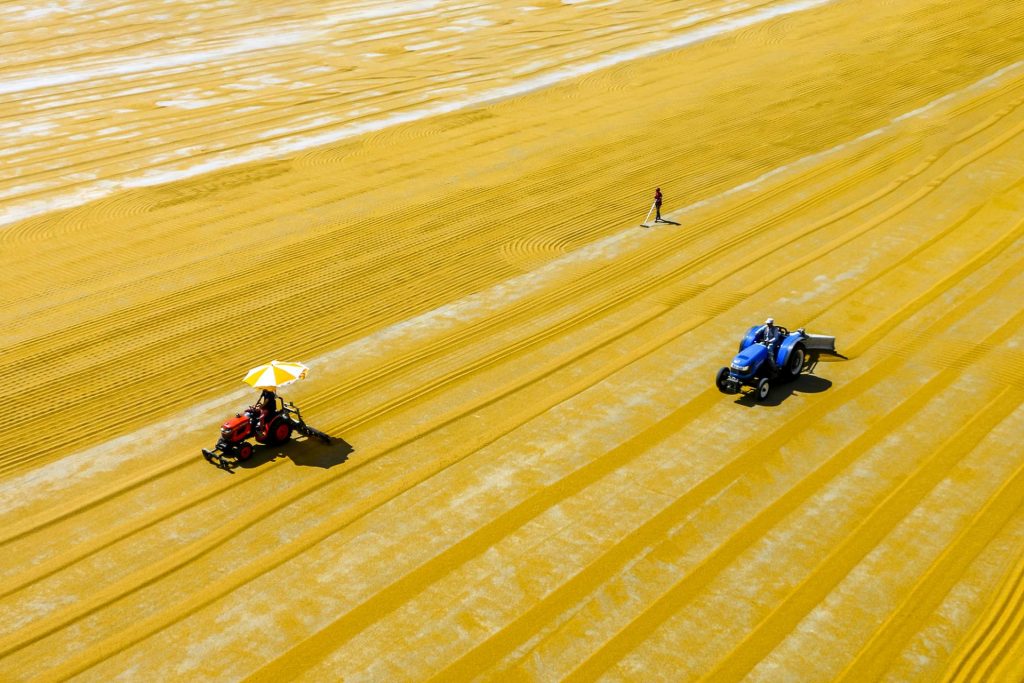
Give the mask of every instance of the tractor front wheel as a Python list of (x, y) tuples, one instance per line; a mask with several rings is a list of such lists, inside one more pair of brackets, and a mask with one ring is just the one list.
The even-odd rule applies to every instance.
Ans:
[(237, 446), (237, 459), (240, 461), (248, 460), (253, 454), (253, 446), (248, 442), (243, 442)]
[(762, 401), (766, 399), (770, 391), (770, 383), (768, 378), (762, 378), (758, 383), (756, 387), (756, 395), (758, 400)]
[(722, 367), (718, 372), (715, 380), (716, 386), (721, 393), (730, 393), (727, 387), (726, 381), (729, 375), (729, 368)]

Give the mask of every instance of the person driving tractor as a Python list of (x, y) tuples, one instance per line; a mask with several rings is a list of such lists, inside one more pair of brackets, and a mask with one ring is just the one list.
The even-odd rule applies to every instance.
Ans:
[(252, 407), (253, 411), (253, 417), (257, 425), (261, 424), (264, 425), (269, 424), (269, 421), (276, 411), (277, 407), (277, 397), (276, 393), (267, 389), (263, 389), (259, 399)]
[(254, 444), (248, 440), (253, 439), (256, 444), (275, 448), (289, 442), (295, 430), (305, 436), (318, 438), (325, 443), (331, 443), (331, 436), (307, 425), (294, 403), (286, 402), (275, 393), (278, 388), (306, 377), (309, 368), (300, 363), (275, 360), (248, 370), (243, 380), (248, 386), (262, 391), (256, 402), (245, 409), (244, 414), (239, 413), (221, 424), (220, 437), (212, 449), (202, 449), (203, 457), (212, 464), (229, 471), (254, 455)]
[(777, 333), (777, 329), (774, 323), (774, 318), (768, 317), (761, 329), (757, 333), (756, 337), (760, 337), (760, 341), (769, 349), (768, 360), (773, 372), (777, 371), (776, 361), (773, 347), (776, 340)]

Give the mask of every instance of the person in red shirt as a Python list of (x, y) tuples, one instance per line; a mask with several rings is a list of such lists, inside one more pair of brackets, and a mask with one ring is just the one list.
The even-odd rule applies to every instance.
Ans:
[(655, 222), (659, 223), (663, 221), (660, 214), (660, 210), (662, 203), (663, 198), (662, 193), (659, 186), (655, 191), (654, 198), (654, 202), (656, 214)]

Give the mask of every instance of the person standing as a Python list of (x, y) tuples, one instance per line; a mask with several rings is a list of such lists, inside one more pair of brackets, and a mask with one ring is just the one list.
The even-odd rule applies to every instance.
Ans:
[(663, 200), (663, 196), (659, 186), (655, 191), (654, 198), (654, 202), (656, 214), (655, 222), (659, 223), (663, 221), (660, 214), (660, 210)]

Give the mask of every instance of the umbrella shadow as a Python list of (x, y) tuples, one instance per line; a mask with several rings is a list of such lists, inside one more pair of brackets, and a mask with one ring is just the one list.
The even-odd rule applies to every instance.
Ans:
[(309, 438), (292, 442), (283, 454), (292, 460), (293, 464), (302, 467), (315, 467), (327, 469), (346, 462), (350, 454), (354, 452), (354, 447), (340, 437), (332, 437), (329, 445), (317, 439)]
[(254, 468), (275, 460), (279, 457), (288, 457), (295, 466), (328, 469), (346, 462), (350, 454), (354, 452), (353, 446), (340, 437), (332, 437), (329, 444), (315, 438), (302, 437), (292, 440), (282, 446), (255, 445), (253, 457), (237, 464), (239, 468)]

